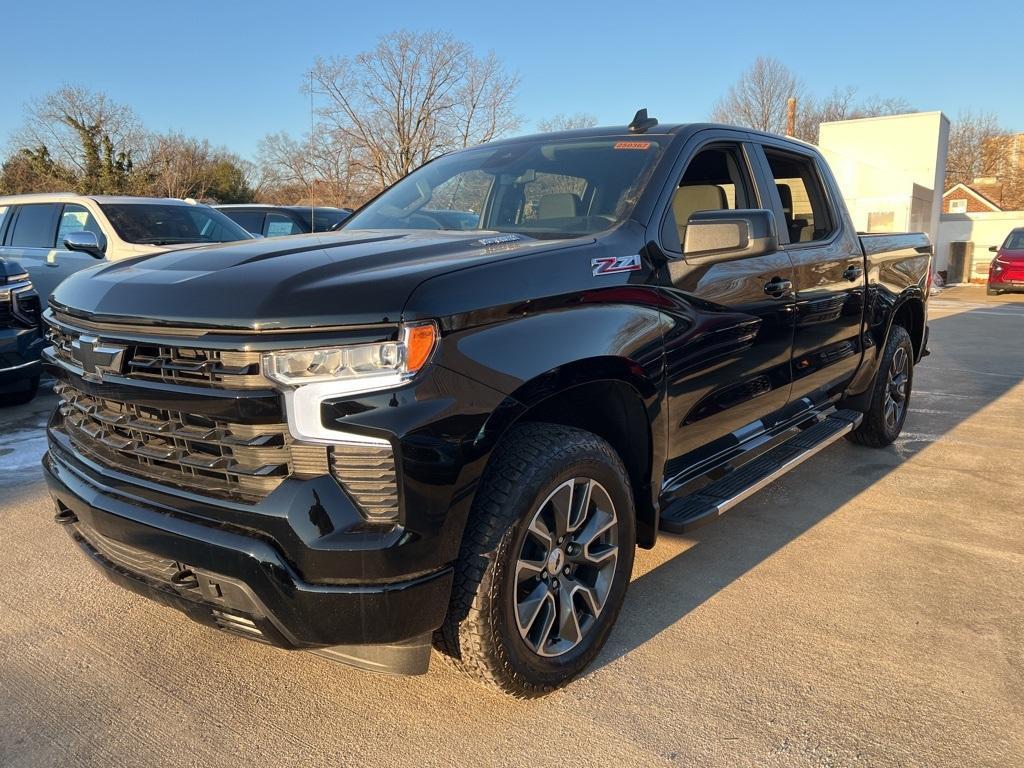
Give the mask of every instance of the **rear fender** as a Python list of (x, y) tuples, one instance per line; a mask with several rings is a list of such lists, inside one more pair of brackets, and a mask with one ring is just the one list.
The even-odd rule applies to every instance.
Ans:
[(896, 318), (909, 318), (907, 330), (910, 334), (915, 352), (915, 362), (920, 361), (923, 351), (927, 319), (925, 292), (918, 286), (912, 286), (895, 297), (876, 286), (870, 290), (874, 293), (869, 302), (864, 335), (865, 353), (862, 365), (847, 390), (848, 394), (844, 401), (846, 407), (863, 410), (868, 407), (873, 383)]

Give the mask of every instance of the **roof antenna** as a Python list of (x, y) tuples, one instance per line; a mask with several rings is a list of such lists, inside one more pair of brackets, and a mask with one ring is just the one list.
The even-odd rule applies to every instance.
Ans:
[(642, 133), (658, 124), (657, 118), (649, 118), (646, 107), (637, 111), (632, 121), (628, 126), (631, 133)]

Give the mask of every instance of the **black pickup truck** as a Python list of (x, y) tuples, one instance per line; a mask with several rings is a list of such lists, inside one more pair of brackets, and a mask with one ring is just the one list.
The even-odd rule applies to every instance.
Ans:
[(29, 275), (18, 262), (0, 256), (0, 406), (23, 404), (33, 399), (37, 391), (42, 370), (40, 354), (45, 342), (40, 330), (41, 320), (41, 308), (40, 299), (31, 282)]
[(544, 694), (581, 672), (601, 649), (623, 605), (636, 547), (653, 548), (660, 531), (679, 533), (709, 521), (840, 437), (877, 448), (895, 440), (906, 417), (914, 366), (925, 353), (932, 247), (924, 234), (857, 236), (828, 167), (812, 145), (716, 124), (661, 125), (641, 111), (631, 124), (498, 141), (441, 157), (420, 168), (357, 211), (340, 232), (213, 246), (102, 265), (73, 275), (55, 291), (46, 314), (52, 346), (44, 354), (60, 395), (44, 463), (60, 525), (113, 581), (229, 632), (281, 646), (311, 650), (363, 668), (400, 673), (425, 672), (433, 644), (472, 675), (518, 697)]

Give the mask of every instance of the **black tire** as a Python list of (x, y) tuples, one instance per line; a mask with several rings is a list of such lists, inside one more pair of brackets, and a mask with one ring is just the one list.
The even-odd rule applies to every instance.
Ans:
[[(607, 442), (588, 431), (557, 425), (535, 423), (516, 426), (495, 450), (475, 497), (458, 562), (449, 612), (436, 637), (438, 648), (452, 657), (462, 670), (488, 686), (520, 698), (538, 697), (560, 687), (582, 671), (600, 651), (621, 609), (632, 569), (635, 545), (635, 517), (631, 487), (621, 459)], [(599, 504), (612, 505), (611, 517), (616, 518), (615, 563), (600, 567), (606, 598), (595, 616), (587, 599), (577, 604), (577, 586), (559, 588), (559, 583), (577, 585), (587, 578), (589, 565), (579, 560), (593, 556), (592, 544), (576, 545), (576, 536), (599, 529), (603, 521), (588, 522), (601, 513)], [(577, 509), (577, 497), (589, 502), (577, 519), (578, 530), (568, 533), (565, 542), (550, 535), (549, 557), (539, 556), (546, 568), (526, 576), (524, 553), (535, 544), (535, 526), (556, 495), (568, 487), (569, 508)], [(535, 590), (546, 591), (551, 603), (540, 602), (531, 622), (541, 622), (539, 641), (531, 648), (528, 628), (521, 630), (523, 612)], [(547, 656), (563, 645), (561, 617), (571, 616), (578, 638), (570, 650)], [(575, 497), (576, 488), (587, 488), (585, 496)], [(552, 612), (539, 620), (541, 610)], [(572, 608), (565, 611), (565, 599)]]
[(1000, 295), (1001, 291), (995, 289), (988, 285), (986, 292), (988, 296), (995, 296)]
[(0, 395), (0, 405), (7, 406), (11, 406), (27, 404), (35, 398), (40, 382), (40, 377), (36, 376), (26, 382), (28, 389), (12, 393), (7, 393)]
[[(891, 444), (899, 435), (902, 430), (909, 407), (913, 381), (914, 351), (909, 334), (902, 326), (894, 325), (891, 329), (873, 386), (870, 404), (859, 427), (847, 436), (853, 443), (878, 448)], [(900, 385), (898, 377), (902, 375), (906, 377)], [(901, 401), (898, 393), (901, 389), (903, 394)]]

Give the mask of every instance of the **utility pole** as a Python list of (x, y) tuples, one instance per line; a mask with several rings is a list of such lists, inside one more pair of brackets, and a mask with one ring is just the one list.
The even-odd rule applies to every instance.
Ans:
[(791, 96), (787, 101), (787, 117), (786, 136), (795, 136), (795, 126), (797, 102), (796, 97)]
[(315, 231), (315, 223), (314, 176), (313, 172), (314, 164), (313, 158), (314, 152), (314, 133), (315, 129), (314, 106), (314, 95), (313, 91), (314, 83), (313, 74), (311, 69), (310, 74), (310, 135), (308, 151), (308, 163), (310, 182), (310, 221), (311, 231)]

